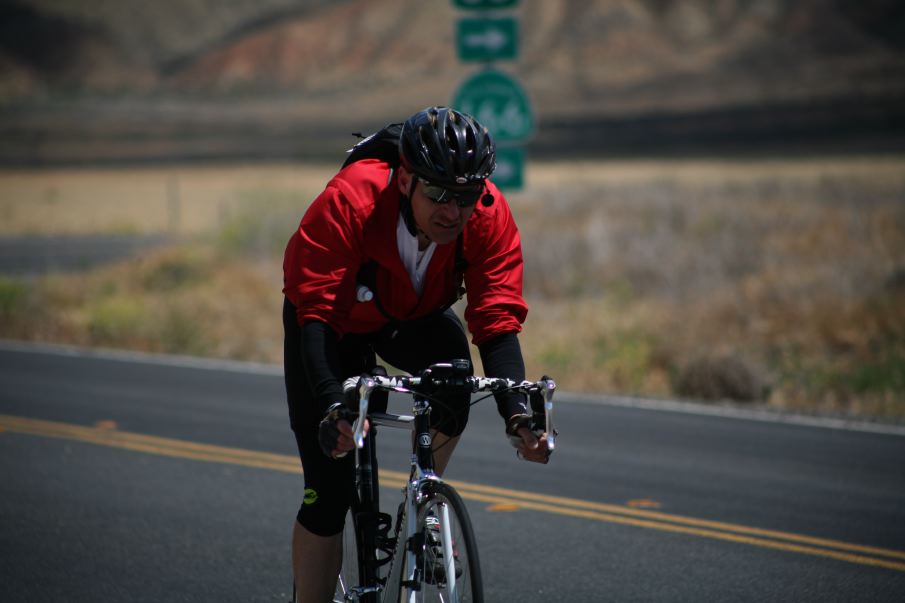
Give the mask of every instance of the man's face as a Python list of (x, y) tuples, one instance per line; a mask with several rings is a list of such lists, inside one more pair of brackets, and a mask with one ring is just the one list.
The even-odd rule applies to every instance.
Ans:
[[(417, 183), (411, 199), (413, 213), (417, 227), (429, 240), (441, 245), (454, 242), (464, 229), (467, 222), (474, 210), (474, 204), (461, 208), (454, 198), (444, 203), (439, 203), (426, 195), (425, 182), (414, 176)], [(409, 175), (405, 189), (401, 178), (400, 187), (404, 194), (408, 194), (412, 176)], [(432, 195), (436, 196), (436, 190), (431, 190)]]

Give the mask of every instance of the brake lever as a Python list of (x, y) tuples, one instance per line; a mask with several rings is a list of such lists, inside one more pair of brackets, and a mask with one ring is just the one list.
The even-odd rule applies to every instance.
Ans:
[(531, 392), (529, 397), (532, 413), (532, 430), (539, 439), (546, 433), (547, 437), (547, 451), (554, 451), (556, 431), (553, 424), (553, 404), (552, 400), (556, 385), (552, 378), (545, 375), (538, 383), (538, 389)]
[(556, 385), (552, 378), (545, 376), (540, 380), (543, 384), (543, 388), (542, 392), (545, 422), (545, 428), (547, 435), (547, 445), (548, 451), (553, 451), (555, 446), (555, 438), (558, 434), (554, 426), (553, 419), (553, 397)]
[(358, 408), (358, 416), (353, 425), (353, 438), (356, 448), (360, 450), (363, 446), (364, 436), (364, 427), (367, 416), (370, 393), (377, 387), (376, 381), (371, 377), (363, 374), (359, 379), (350, 378), (343, 384), (346, 391), (357, 386), (359, 399)]

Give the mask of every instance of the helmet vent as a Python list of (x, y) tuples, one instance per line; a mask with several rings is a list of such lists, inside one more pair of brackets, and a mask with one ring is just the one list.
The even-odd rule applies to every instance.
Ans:
[(458, 185), (481, 182), (491, 174), (495, 167), (495, 146), (488, 130), (468, 115), (445, 107), (430, 107), (409, 118), (403, 126), (400, 141), (400, 150), (405, 164), (417, 175), (439, 185)]

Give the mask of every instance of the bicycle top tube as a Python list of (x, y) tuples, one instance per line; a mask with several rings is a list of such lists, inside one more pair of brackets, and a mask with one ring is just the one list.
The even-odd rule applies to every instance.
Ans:
[[(364, 418), (368, 416), (368, 403), (371, 392), (380, 389), (430, 399), (431, 395), (441, 391), (458, 390), (472, 393), (514, 391), (529, 395), (533, 412), (544, 414), (548, 450), (554, 450), (556, 433), (553, 422), (553, 396), (556, 386), (553, 379), (545, 376), (537, 381), (516, 381), (508, 379), (455, 374), (463, 368), (448, 363), (434, 364), (419, 376), (398, 375), (394, 376), (364, 375), (347, 379), (342, 386), (347, 393), (357, 388), (359, 413), (353, 426), (355, 446), (360, 449), (364, 441)], [(415, 417), (385, 413), (374, 413), (371, 417), (376, 423), (398, 427), (409, 427)]]

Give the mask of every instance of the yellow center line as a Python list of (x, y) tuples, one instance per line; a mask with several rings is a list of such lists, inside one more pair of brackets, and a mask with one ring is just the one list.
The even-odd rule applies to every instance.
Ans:
[[(761, 547), (830, 558), (852, 563), (874, 566), (905, 572), (905, 563), (895, 560), (905, 560), (905, 551), (880, 548), (797, 534), (669, 514), (655, 511), (450, 480), (462, 498), (497, 505), (516, 505), (522, 508), (541, 512), (727, 541)], [(106, 427), (90, 427), (0, 414), (0, 432), (7, 431), (46, 437), (55, 437), (158, 455), (296, 473), (301, 472), (298, 457), (200, 443), (120, 431)], [(396, 471), (380, 470), (381, 486), (400, 488), (407, 482), (408, 474)]]
[(654, 511), (543, 494), (522, 492), (490, 486), (447, 480), (452, 485), (462, 494), (467, 491), (501, 496), (550, 504), (556, 507), (570, 507), (587, 510), (680, 524), (735, 533), (796, 542), (830, 548), (837, 548), (850, 551), (896, 558), (905, 560), (905, 551), (901, 551), (848, 543), (840, 541), (773, 530), (764, 529), (717, 521), (700, 519)]
[(40, 420), (0, 415), (0, 425), (12, 431), (42, 436), (75, 440), (161, 455), (266, 468), (275, 468), (279, 465), (286, 465), (287, 470), (300, 471), (300, 463), (297, 457), (232, 448), (168, 438)]

